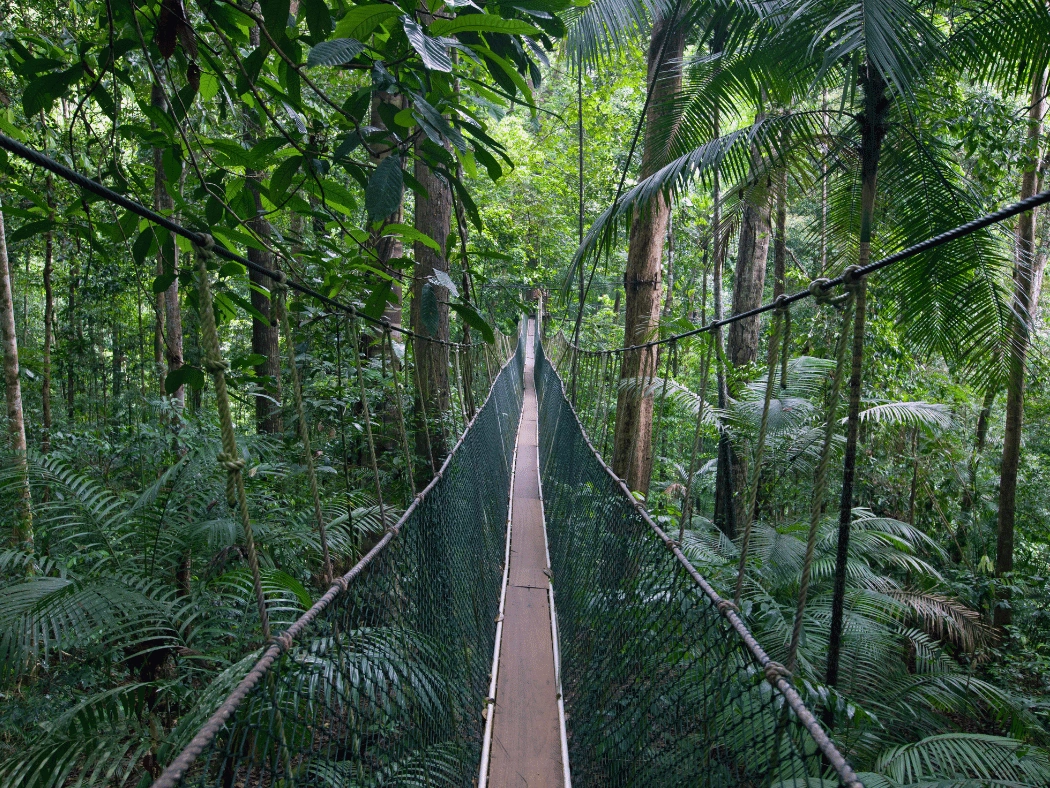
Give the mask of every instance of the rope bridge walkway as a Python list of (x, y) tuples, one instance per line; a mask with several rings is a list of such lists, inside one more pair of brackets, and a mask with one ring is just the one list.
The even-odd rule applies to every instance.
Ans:
[[(862, 786), (858, 778), (797, 692), (792, 674), (800, 649), (814, 544), (827, 488), (828, 467), (850, 341), (854, 342), (847, 459), (855, 434), (860, 355), (865, 275), (890, 263), (881, 261), (814, 284), (808, 291), (681, 335), (608, 351), (586, 351), (556, 335), (549, 360), (536, 320), (522, 321), (516, 341), (500, 336), (498, 349), (433, 340), (379, 320), (215, 245), (208, 234), (194, 232), (1, 135), (1, 146), (194, 244), (204, 369), (212, 375), (223, 446), (216, 459), (227, 474), (227, 505), (240, 517), (263, 645), (218, 676), (163, 740), (157, 756), (167, 766), (152, 786), (429, 786), (671, 786)], [(236, 261), (270, 278), (278, 321), (287, 347), (292, 396), (329, 588), (299, 619), (279, 633), (272, 632), (253, 536), (248, 500), (213, 303), (217, 257)], [(842, 314), (824, 420), (809, 450), (817, 458), (798, 604), (784, 665), (769, 658), (738, 614), (775, 388), (788, 387), (789, 305), (808, 296)], [(384, 531), (347, 572), (334, 578), (286, 300), (292, 290), (347, 317), (367, 459)], [(705, 425), (711, 415), (706, 389), (713, 357), (724, 380), (721, 325), (773, 311), (760, 423), (750, 446), (752, 461), (735, 532), (740, 534), (734, 602), (722, 599), (681, 551)], [(607, 447), (613, 400), (640, 399), (657, 428), (661, 427), (677, 341), (707, 332), (682, 516), (677, 540), (660, 528), (590, 442)], [(394, 333), (443, 348), (450, 412), (440, 429), (461, 435), (429, 483), (417, 495), (404, 406), (410, 365), (393, 350)], [(364, 368), (379, 367), (383, 398), (389, 396), (413, 499), (397, 522), (385, 509), (380, 470)], [(1049, 191), (895, 256), (901, 259), (1049, 201)], [(619, 380), (612, 361), (620, 354), (640, 354), (639, 378)], [(377, 365), (368, 360), (361, 330), (369, 325)], [(425, 411), (412, 436), (432, 433)], [(558, 371), (571, 375), (571, 402)], [(417, 379), (417, 403), (427, 400)]]

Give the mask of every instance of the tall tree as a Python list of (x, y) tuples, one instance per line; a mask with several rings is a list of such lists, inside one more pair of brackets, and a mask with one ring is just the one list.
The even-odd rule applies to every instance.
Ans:
[[(178, 277), (174, 276), (166, 290), (157, 295), (158, 313), (156, 319), (157, 341), (163, 345), (163, 354), (166, 364), (166, 371), (169, 375), (183, 365), (183, 332)], [(154, 176), (154, 202), (156, 210), (163, 215), (171, 215), (174, 209), (174, 200), (169, 191), (164, 165), (164, 149), (156, 146), (153, 150)], [(178, 273), (179, 251), (172, 237), (159, 247), (157, 265), (159, 275)], [(163, 85), (154, 81), (151, 92), (151, 105), (164, 113), (168, 112), (168, 103)], [(180, 410), (185, 404), (185, 387), (180, 385), (170, 396)]]
[[(271, 300), (267, 293), (273, 283), (265, 276), (255, 271), (249, 270), (249, 279), (254, 286), (251, 292), (251, 305), (261, 315), (252, 317), (252, 351), (264, 360), (254, 368), (256, 375), (267, 381), (268, 388), (257, 395), (255, 400), (256, 424), (259, 433), (279, 433), (283, 428), (280, 409), (281, 394), (280, 385), (280, 353), (276, 314)], [(255, 213), (245, 224), (261, 240), (263, 248), (250, 247), (246, 253), (249, 260), (267, 269), (274, 269), (274, 258), (269, 246), (273, 231), (263, 207), (262, 196), (263, 184), (267, 176), (265, 172), (250, 168), (245, 170), (246, 184), (254, 204)], [(244, 140), (252, 147), (259, 140), (262, 122), (257, 108), (245, 107), (242, 112)], [(261, 33), (259, 25), (253, 25), (249, 32), (249, 45), (257, 53), (261, 43)], [(255, 13), (261, 13), (259, 3), (250, 6)]]
[[(450, 449), (442, 422), (450, 407), (449, 350), (448, 345), (416, 338), (413, 343), (418, 389), (415, 407), (422, 426), (424, 414), (429, 428), (429, 436), (417, 429), (417, 450), (423, 456), (429, 456), (439, 464)], [(423, 337), (446, 341), (450, 338), (449, 291), (435, 276), (435, 271), (448, 275), (449, 264), (444, 252), (435, 250), (417, 240), (413, 245), (415, 258), (410, 315), (412, 330)], [(452, 198), (448, 183), (417, 156), (414, 166), (414, 176), (426, 191), (427, 197), (416, 196), (414, 222), (415, 229), (434, 239), (441, 250), (446, 250), (452, 212)]]
[[(1006, 391), (1006, 416), (1001, 464), (997, 531), (996, 576), (1002, 581), (1013, 569), (1014, 537), (1016, 514), (1017, 477), (1020, 462), (1025, 384), (1026, 360), (1030, 345), (1030, 334), (1045, 262), (1039, 266), (1036, 238), (1037, 211), (1031, 211), (1019, 216), (1015, 234), (1015, 258), (1013, 274), (1013, 307), (1010, 311), (1010, 352)], [(1027, 153), (1029, 160), (1022, 177), (1021, 198), (1031, 197), (1039, 191), (1041, 178), (1041, 150), (1043, 123), (1047, 106), (1045, 91), (1046, 74), (1041, 69), (1033, 77), (1027, 131)], [(1001, 585), (993, 617), (995, 626), (1001, 629), (1010, 624), (1012, 619), (1008, 589)]]
[(13, 525), (11, 542), (14, 546), (30, 550), (33, 546), (33, 530), (29, 481), (26, 472), (26, 456), (27, 444), (19, 372), (18, 348), (10, 266), (7, 248), (2, 206), (0, 206), (0, 341), (2, 341), (6, 410), (10, 447), (16, 454), (16, 461), (21, 464), (24, 478), (20, 498), (21, 510)]
[[(647, 343), (657, 334), (662, 296), (661, 277), (663, 250), (670, 208), (668, 198), (661, 192), (633, 218), (627, 264), (624, 276), (625, 304), (624, 347)], [(667, 104), (679, 92), (682, 82), (682, 58), (685, 42), (685, 29), (680, 20), (660, 14), (653, 25), (647, 58), (647, 88), (651, 97), (645, 120), (645, 133), (640, 171), (642, 179), (653, 175), (662, 163), (662, 151), (659, 144)], [(612, 469), (632, 489), (644, 494), (648, 492), (653, 463), (652, 440), (654, 400), (652, 396), (637, 396), (623, 389), (618, 393)], [(621, 357), (620, 379), (634, 379), (656, 375), (657, 353), (655, 346), (623, 353)]]

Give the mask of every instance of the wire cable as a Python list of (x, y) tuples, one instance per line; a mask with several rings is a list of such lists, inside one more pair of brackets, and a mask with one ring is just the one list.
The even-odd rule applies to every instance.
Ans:
[[(170, 231), (175, 234), (185, 238), (197, 246), (205, 246), (206, 234), (191, 230), (172, 220), (56, 161), (45, 154), (27, 146), (5, 135), (0, 134), (0, 148), (5, 150), (33, 164), (41, 167), (97, 196)], [(306, 285), (286, 277), (283, 272), (270, 269), (216, 244), (211, 250), (217, 256), (229, 261), (236, 262), (257, 273), (266, 276), (275, 284), (285, 283), (291, 289), (315, 299), (332, 308), (360, 317), (373, 325), (399, 333), (403, 336), (452, 347), (462, 347), (461, 343), (429, 337), (393, 324), (387, 318), (374, 318), (359, 311), (355, 306), (333, 299)]]
[(786, 306), (812, 297), (816, 298), (832, 288), (871, 274), (896, 263), (941, 246), (1002, 221), (1050, 202), (1050, 189), (934, 236), (896, 253), (832, 279), (815, 279), (809, 288), (767, 303), (753, 309), (732, 315), (721, 320), (716, 320), (695, 329), (650, 342), (619, 348), (596, 350), (577, 349), (581, 354), (617, 354), (666, 344), (711, 331), (717, 328), (771, 311), (782, 305)]

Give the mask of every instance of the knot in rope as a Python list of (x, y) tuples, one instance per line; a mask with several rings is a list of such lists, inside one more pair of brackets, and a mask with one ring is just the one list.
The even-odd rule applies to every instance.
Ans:
[(209, 259), (214, 257), (215, 240), (213, 236), (207, 233), (200, 233), (198, 237), (200, 240), (194, 244), (198, 256), (204, 259)]
[[(774, 305), (775, 311), (782, 314), (785, 314), (789, 312), (788, 296), (783, 293), (775, 298)], [(810, 287), (812, 293), (812, 282)], [(814, 281), (820, 281), (819, 279)]]
[(218, 358), (209, 356), (205, 356), (202, 360), (202, 365), (206, 371), (213, 375), (227, 372), (230, 368), (229, 362), (222, 358)]
[(271, 291), (278, 296), (286, 297), (289, 290), (287, 282), (288, 278), (286, 273), (278, 270), (273, 272), (271, 275), (272, 282)]
[(832, 297), (827, 290), (831, 280), (825, 277), (821, 277), (811, 281), (808, 286), (808, 290), (810, 294), (814, 299), (817, 304), (823, 304), (828, 302)]
[(858, 275), (861, 269), (860, 265), (853, 264), (846, 268), (843, 273), (843, 278), (847, 287), (854, 287), (860, 283), (861, 277)]
[(280, 634), (275, 636), (271, 640), (272, 644), (276, 645), (280, 648), (282, 652), (286, 652), (290, 650), (294, 642), (294, 640), (290, 632), (286, 630)]
[(738, 606), (731, 601), (726, 599), (720, 599), (716, 605), (717, 608), (720, 613), (725, 614), (731, 611), (737, 614), (740, 612)]
[(246, 463), (244, 459), (239, 457), (234, 456), (226, 452), (220, 452), (217, 456), (218, 463), (224, 467), (228, 472), (232, 473), (242, 471), (246, 468)]
[(782, 663), (771, 661), (764, 666), (765, 677), (771, 684), (775, 684), (779, 678), (790, 679), (792, 674)]

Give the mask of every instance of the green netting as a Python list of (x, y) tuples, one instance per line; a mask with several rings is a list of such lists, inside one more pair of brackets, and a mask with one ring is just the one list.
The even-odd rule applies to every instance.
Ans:
[[(202, 729), (153, 785), (240, 786), (470, 786), (477, 776), (504, 558), (511, 463), (522, 403), (523, 340), (519, 335), (517, 352), (497, 377), (484, 406), (437, 478), (415, 501), (395, 528), (308, 613), (260, 654), (247, 659), (201, 700), (200, 713), (181, 720), (172, 741), (182, 741)], [(224, 688), (238, 687), (223, 700)]]
[(774, 663), (769, 660), (738, 619), (699, 576), (595, 453), (566, 397), (563, 383), (537, 340), (536, 383), (539, 400), (540, 465), (560, 642), (561, 672), (573, 782), (578, 786), (804, 786), (860, 784)]

